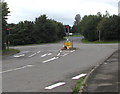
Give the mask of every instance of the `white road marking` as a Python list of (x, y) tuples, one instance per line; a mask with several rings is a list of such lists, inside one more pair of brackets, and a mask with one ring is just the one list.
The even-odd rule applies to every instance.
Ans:
[(52, 55), (52, 53), (48, 53), (47, 55)]
[(65, 56), (69, 54), (67, 53), (63, 55), (61, 56)]
[(45, 89), (49, 89), (49, 90), (57, 87), (65, 84), (65, 82), (61, 82), (57, 83), (53, 85), (43, 88)]
[(40, 51), (36, 52), (38, 53), (42, 52)]
[(25, 54), (20, 54), (22, 55), (14, 55), (14, 57), (18, 57), (25, 56)]
[(17, 68), (4, 71), (0, 72), (0, 74), (3, 73), (11, 72), (12, 71), (19, 70), (25, 68), (35, 66), (33, 65), (28, 65), (21, 67)]
[(71, 53), (75, 51), (76, 50), (73, 50), (69, 52), (71, 52)]
[(59, 57), (62, 52), (62, 50), (60, 50), (60, 51), (57, 55), (57, 57), (58, 55)]
[(40, 56), (43, 57), (44, 57), (48, 54), (44, 54), (42, 55)]
[(60, 50), (60, 54), (62, 51), (63, 50)]
[(60, 53), (58, 53), (57, 56), (60, 56)]
[(75, 80), (87, 75), (88, 74), (81, 74), (72, 78), (73, 79)]
[(58, 59), (58, 57), (54, 57), (52, 58), (44, 61), (41, 63), (44, 63), (55, 60), (56, 59)]
[(27, 57), (32, 57), (36, 55), (36, 53), (33, 54)]

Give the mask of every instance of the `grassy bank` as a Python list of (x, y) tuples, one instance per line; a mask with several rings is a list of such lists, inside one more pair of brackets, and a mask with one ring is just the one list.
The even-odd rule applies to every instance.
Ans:
[(81, 78), (77, 81), (77, 82), (74, 88), (73, 87), (73, 91), (72, 94), (78, 94), (80, 90), (80, 88), (84, 85), (83, 81), (84, 83), (85, 76)]
[(21, 52), (17, 49), (7, 49), (0, 51), (1, 53), (2, 51), (2, 55), (10, 55), (15, 54), (19, 52)]
[(112, 43), (120, 43), (119, 41), (94, 41), (92, 42), (85, 39), (82, 39), (81, 42), (84, 43), (92, 43), (99, 44), (99, 43), (103, 44), (106, 43), (104, 44), (109, 43), (107, 44)]

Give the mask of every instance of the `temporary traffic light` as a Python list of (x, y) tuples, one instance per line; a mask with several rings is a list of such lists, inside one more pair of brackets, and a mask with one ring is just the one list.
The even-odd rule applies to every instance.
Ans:
[(65, 32), (68, 33), (69, 31), (69, 25), (65, 25)]

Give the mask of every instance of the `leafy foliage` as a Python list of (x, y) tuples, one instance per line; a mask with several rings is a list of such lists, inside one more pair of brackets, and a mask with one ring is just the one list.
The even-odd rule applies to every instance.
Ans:
[(120, 21), (120, 17), (119, 17), (115, 15), (112, 16), (111, 16), (108, 18), (104, 17), (100, 22), (98, 25), (97, 29), (101, 31), (101, 39), (104, 40), (118, 40), (118, 30), (119, 32), (118, 28), (119, 30), (120, 28), (118, 25), (118, 21)]
[(6, 22), (7, 18), (9, 12), (10, 13), (7, 3), (3, 1), (0, 2), (0, 6), (2, 9), (2, 49), (5, 49), (6, 47), (5, 43), (8, 43), (8, 40), (6, 40), (7, 35), (6, 32), (7, 34), (6, 28), (7, 30), (7, 20)]
[(29, 21), (19, 22), (19, 23), (15, 25), (11, 25), (11, 24), (9, 25), (11, 29), (11, 33), (10, 38), (11, 45), (18, 45), (33, 44), (45, 43), (52, 42), (59, 40), (63, 38), (65, 34), (64, 33), (64, 27), (62, 23), (49, 19), (48, 19), (46, 15), (41, 15), (40, 17), (36, 18), (34, 22)]
[(97, 16), (91, 15), (87, 16), (85, 16), (81, 22), (81, 26), (80, 24), (81, 28), (81, 32), (84, 36), (84, 37), (90, 41), (94, 41), (98, 39), (98, 37), (97, 26), (99, 22), (101, 19), (102, 18)]
[[(99, 12), (98, 11), (97, 15), (87, 15), (89, 16), (85, 15), (76, 27), (74, 24), (72, 28), (74, 32), (76, 28), (76, 32), (80, 32), (85, 38), (86, 39), (90, 41), (95, 41), (99, 39), (99, 37), (102, 41), (111, 40), (118, 40), (119, 36), (118, 38), (118, 32), (120, 29), (120, 27), (118, 23), (120, 22), (120, 16), (114, 15), (110, 16), (110, 14), (106, 11), (105, 15), (103, 15)], [(100, 36), (98, 35), (100, 34)], [(100, 33), (99, 32), (100, 30)]]
[(78, 13), (75, 17), (75, 19), (74, 24), (72, 28), (72, 32), (74, 32), (78, 33), (79, 31), (79, 27), (81, 19), (80, 13), (79, 15)]

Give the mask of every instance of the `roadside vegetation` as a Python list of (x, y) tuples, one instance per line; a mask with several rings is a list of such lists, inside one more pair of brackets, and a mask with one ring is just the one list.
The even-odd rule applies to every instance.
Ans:
[(91, 42), (95, 42), (99, 43), (98, 41), (99, 39), (100, 43), (109, 43), (110, 41), (113, 42), (119, 40), (119, 35), (118, 31), (120, 31), (120, 24), (117, 23), (120, 22), (120, 16), (116, 15), (110, 15), (108, 11), (106, 11), (105, 14), (101, 14), (99, 11), (96, 15), (86, 15), (81, 19), (80, 15), (78, 16), (77, 14), (75, 18), (76, 19), (74, 24), (73, 27), (73, 32), (75, 32), (79, 33), (83, 35), (85, 39)]
[(21, 52), (19, 50), (15, 49), (6, 49), (1, 51), (0, 49), (0, 52), (2, 52), (2, 55), (11, 55)]
[(81, 77), (77, 82), (74, 88), (73, 87), (73, 91), (72, 94), (79, 94), (80, 89), (84, 84), (84, 82), (85, 76), (83, 77)]
[(56, 20), (50, 19), (48, 18), (47, 15), (44, 14), (39, 16), (40, 17), (35, 18), (35, 21), (20, 21), (19, 23), (15, 24), (14, 23), (8, 24), (7, 22), (7, 18), (10, 12), (9, 9), (8, 4), (6, 2), (2, 1), (1, 3), (0, 1), (0, 7), (2, 7), (2, 36), (3, 36), (2, 39), (2, 48), (3, 50), (7, 48), (6, 47), (10, 45), (14, 46), (19, 45), (38, 44), (45, 43), (52, 43), (62, 40), (64, 37), (65, 36), (64, 27), (63, 23), (55, 21)]
[[(65, 25), (63, 25), (63, 23), (56, 21), (53, 19), (49, 19), (46, 14), (41, 15), (38, 17), (33, 21), (20, 21), (19, 23), (15, 24), (14, 23), (8, 24), (7, 21), (8, 18), (7, 18), (10, 12), (9, 9), (8, 4), (3, 0), (4, 1), (0, 2), (0, 6), (2, 9), (2, 48), (4, 51), (7, 47), (12, 46), (23, 45), (38, 44), (51, 43), (55, 43), (65, 38), (65, 37), (68, 32), (65, 31)], [(120, 31), (120, 24), (117, 23), (120, 22), (120, 16), (116, 15), (110, 15), (108, 11), (106, 11), (105, 14), (101, 14), (99, 11), (96, 15), (85, 15), (82, 19), (79, 13), (75, 17), (74, 25), (71, 28), (68, 24), (67, 26), (69, 26), (69, 32), (72, 33), (80, 33), (80, 35), (73, 35), (69, 37), (81, 37), (81, 35), (85, 37), (83, 38), (87, 39), (82, 41), (85, 42), (91, 43), (89, 42), (98, 43), (107, 43), (116, 42), (118, 39), (118, 31)]]
[(107, 44), (112, 43), (120, 43), (120, 42), (116, 40), (114, 41), (109, 41), (111, 40), (107, 41), (97, 41), (99, 40), (95, 41), (89, 41), (85, 39), (82, 39), (81, 42), (84, 43), (91, 43), (89, 44), (94, 43), (92, 44), (96, 43), (94, 44), (101, 44), (99, 43), (104, 44), (106, 44), (109, 43)]

